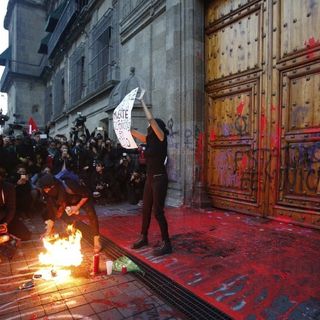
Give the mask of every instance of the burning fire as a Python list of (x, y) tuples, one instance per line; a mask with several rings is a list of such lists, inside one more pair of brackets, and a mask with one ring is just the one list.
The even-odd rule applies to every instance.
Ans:
[(68, 225), (67, 230), (67, 236), (62, 238), (57, 234), (52, 237), (47, 237), (43, 238), (44, 246), (46, 250), (46, 253), (40, 253), (39, 260), (42, 264), (49, 265), (56, 267), (79, 266), (83, 260), (83, 256), (81, 252), (81, 242), (82, 234), (80, 230), (74, 228), (73, 225)]

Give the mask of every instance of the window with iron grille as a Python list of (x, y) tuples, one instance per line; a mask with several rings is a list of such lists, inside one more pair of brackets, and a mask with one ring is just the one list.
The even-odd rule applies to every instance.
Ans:
[(60, 116), (62, 112), (63, 112), (65, 103), (65, 99), (64, 94), (65, 94), (64, 83), (64, 69), (61, 69), (55, 74), (53, 86), (53, 109), (54, 117)]
[(114, 17), (114, 10), (110, 8), (90, 32), (90, 41), (89, 50), (90, 54), (89, 69), (89, 79), (88, 77), (89, 93), (100, 89), (110, 81), (115, 80), (115, 72), (113, 72), (118, 59), (118, 39), (117, 23)]
[(81, 44), (70, 57), (70, 79), (69, 90), (70, 106), (76, 105), (75, 104), (84, 97), (85, 83), (85, 49), (84, 44)]

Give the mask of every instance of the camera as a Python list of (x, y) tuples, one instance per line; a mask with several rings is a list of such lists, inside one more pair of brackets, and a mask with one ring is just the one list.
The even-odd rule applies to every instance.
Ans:
[(77, 115), (78, 115), (76, 119), (75, 120), (75, 125), (76, 127), (80, 127), (84, 126), (84, 125), (86, 121), (87, 120), (85, 116), (83, 116), (81, 112), (78, 112)]
[(9, 120), (9, 117), (7, 115), (3, 115), (1, 111), (0, 116), (0, 124), (1, 126), (5, 124), (5, 122)]

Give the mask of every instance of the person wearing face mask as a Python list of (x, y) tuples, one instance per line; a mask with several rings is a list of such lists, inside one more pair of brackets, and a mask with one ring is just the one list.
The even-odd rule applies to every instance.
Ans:
[(141, 142), (146, 144), (146, 148), (144, 152), (146, 159), (146, 178), (143, 195), (142, 221), (141, 234), (139, 238), (132, 246), (133, 249), (138, 249), (148, 245), (148, 234), (151, 218), (151, 214), (153, 211), (160, 227), (162, 241), (162, 245), (154, 250), (153, 254), (156, 256), (172, 253), (172, 248), (169, 236), (168, 225), (164, 212), (165, 199), (167, 194), (168, 178), (166, 169), (167, 155), (167, 137), (168, 131), (164, 122), (158, 118), (154, 118), (152, 114), (148, 109), (142, 97), (144, 93), (143, 91), (139, 99), (140, 99), (142, 105), (149, 124), (147, 131), (147, 136), (133, 129), (131, 131), (132, 136), (140, 140)]
[(53, 159), (53, 166), (52, 170), (53, 174), (56, 174), (66, 169), (70, 171), (73, 171), (75, 167), (75, 162), (72, 153), (70, 152), (67, 144), (62, 144), (60, 151)]

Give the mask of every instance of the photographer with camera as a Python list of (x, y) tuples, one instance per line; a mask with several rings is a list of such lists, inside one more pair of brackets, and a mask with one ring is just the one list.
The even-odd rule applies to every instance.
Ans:
[(86, 120), (87, 120), (85, 116), (83, 116), (81, 112), (77, 112), (77, 117), (74, 122), (75, 126), (71, 128), (70, 137), (73, 142), (73, 146), (75, 145), (77, 140), (80, 139), (83, 143), (84, 144), (87, 142), (90, 137), (90, 135), (89, 131), (86, 127), (85, 124)]

